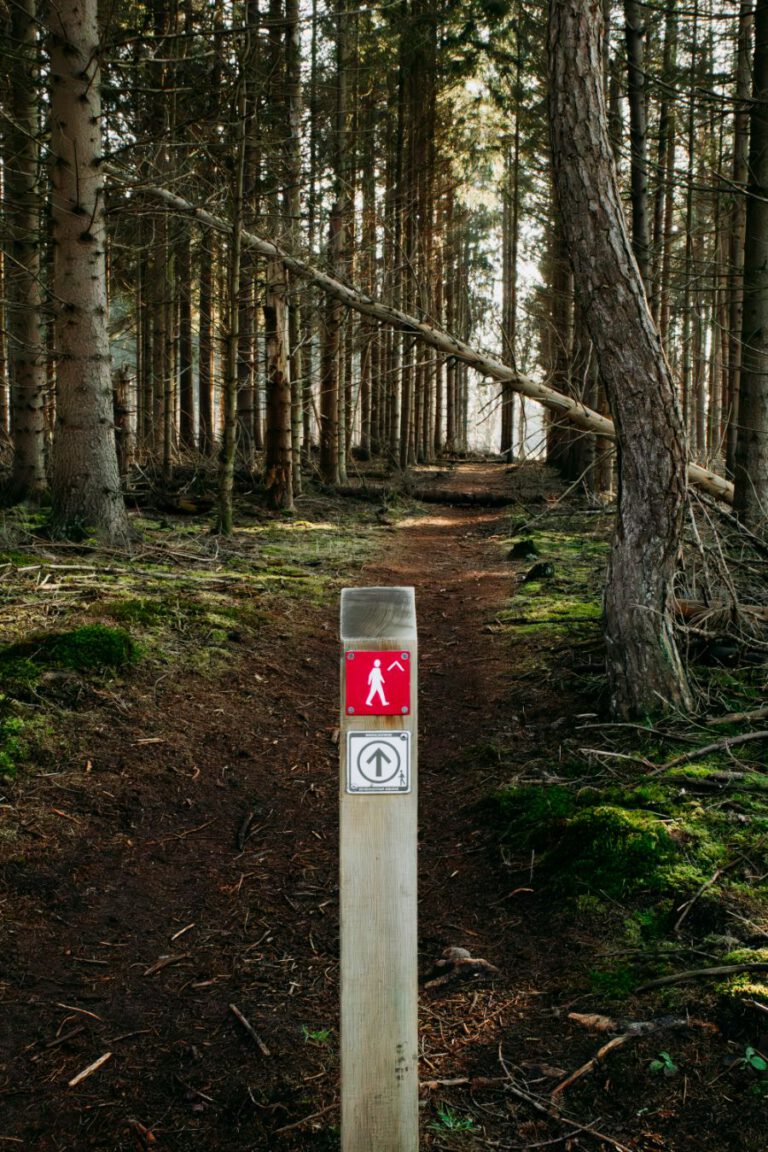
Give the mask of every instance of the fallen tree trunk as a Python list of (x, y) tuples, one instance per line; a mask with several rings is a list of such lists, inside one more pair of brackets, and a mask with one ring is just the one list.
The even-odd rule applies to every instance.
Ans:
[(383, 485), (376, 486), (368, 485), (362, 486), (344, 485), (342, 486), (326, 486), (329, 493), (344, 497), (365, 501), (381, 503), (391, 498), (402, 495), (419, 502), (434, 504), (486, 507), (505, 507), (516, 503), (516, 497), (494, 493), (466, 492), (455, 490), (427, 489), (416, 488), (407, 490), (400, 488)]
[[(274, 243), (246, 230), (242, 232), (242, 246), (269, 260), (279, 260), (294, 274), (312, 282), (324, 292), (348, 307), (379, 322), (413, 334), (445, 356), (465, 363), (481, 374), (510, 385), (514, 390), (567, 419), (582, 430), (604, 437), (616, 438), (613, 421), (579, 402), (517, 371), (429, 323), (369, 297), (301, 259), (286, 252)], [(189, 216), (215, 231), (230, 235), (231, 227), (226, 221), (164, 188), (142, 184), (138, 187), (142, 196), (154, 199), (176, 212)], [(688, 480), (715, 498), (733, 503), (733, 484), (697, 463), (689, 463)], [(124, 178), (118, 170), (105, 166), (109, 175), (120, 182)]]

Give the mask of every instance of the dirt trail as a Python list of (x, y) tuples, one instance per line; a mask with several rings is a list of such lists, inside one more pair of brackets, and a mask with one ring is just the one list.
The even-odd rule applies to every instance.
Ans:
[[(0, 1144), (48, 1152), (145, 1149), (217, 1152), (338, 1148), (337, 971), (337, 607), (320, 613), (288, 598), (232, 675), (213, 684), (182, 672), (138, 683), (132, 701), (109, 701), (85, 764), (15, 791), (21, 843), (0, 868)], [(577, 703), (553, 692), (546, 667), (528, 645), (495, 633), (492, 621), (518, 578), (502, 547), (510, 513), (432, 505), (383, 533), (381, 550), (350, 583), (415, 585), (420, 649), (420, 971), (424, 979), (446, 946), (462, 945), (500, 969), (493, 983), (452, 986), (422, 995), (422, 1079), (489, 1078), (478, 1103), (470, 1089), (455, 1090), (477, 1118), (478, 1147), (527, 1147), (563, 1137), (563, 1126), (505, 1095), (499, 1054), (541, 1090), (542, 1066), (562, 1061), (568, 1071), (593, 1055), (596, 1040), (562, 1023), (563, 1004), (573, 1004), (573, 981), (583, 985), (586, 941), (559, 930), (556, 907), (529, 891), (531, 878), (503, 867), (495, 836), (478, 807), (505, 777), (494, 749), (521, 766), (545, 743), (558, 750), (552, 726)], [(632, 1083), (623, 1097), (595, 1104), (587, 1094), (572, 1093), (583, 1114), (633, 1124), (635, 1152), (661, 1148), (651, 1127), (636, 1124)], [(509, 492), (516, 480), (501, 466), (469, 466), (433, 482), (454, 489)], [(423, 1146), (447, 1147), (427, 1122), (447, 1089), (427, 1092)], [(68, 1082), (107, 1052), (106, 1064), (73, 1088)], [(260, 1047), (231, 1012), (233, 1003), (258, 1033)], [(620, 1146), (582, 1135), (592, 1148)], [(674, 1148), (707, 1147), (695, 1138)]]

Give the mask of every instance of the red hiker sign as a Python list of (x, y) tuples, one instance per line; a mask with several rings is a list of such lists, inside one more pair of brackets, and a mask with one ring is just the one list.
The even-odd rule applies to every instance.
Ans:
[(347, 715), (362, 716), (368, 715), (375, 716), (408, 715), (411, 709), (410, 676), (410, 652), (398, 650), (386, 651), (350, 651), (346, 652), (345, 709)]

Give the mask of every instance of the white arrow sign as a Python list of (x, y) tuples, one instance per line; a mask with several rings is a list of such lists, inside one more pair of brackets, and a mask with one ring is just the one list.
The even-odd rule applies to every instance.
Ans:
[(409, 793), (411, 789), (410, 732), (404, 731), (395, 733), (363, 732), (347, 733), (347, 772), (346, 791), (353, 794), (364, 793)]

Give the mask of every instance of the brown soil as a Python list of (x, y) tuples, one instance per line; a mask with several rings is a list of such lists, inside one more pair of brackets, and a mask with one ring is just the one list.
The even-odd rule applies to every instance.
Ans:
[[(299, 1152), (338, 1147), (337, 910), (337, 607), (313, 613), (287, 599), (226, 677), (212, 684), (183, 672), (151, 682), (136, 674), (127, 701), (103, 692), (98, 710), (83, 717), (83, 759), (2, 789), (0, 814), (13, 831), (0, 846), (0, 1148), (238, 1152), (268, 1148)], [(556, 763), (563, 731), (594, 705), (563, 672), (563, 648), (512, 640), (495, 632), (492, 622), (517, 577), (497, 540), (509, 531), (505, 512), (437, 505), (382, 532), (381, 552), (352, 583), (415, 585), (420, 637), (420, 975), (427, 980), (445, 947), (462, 945), (499, 968), (496, 978), (424, 990), (422, 998), (423, 1147), (626, 1149), (636, 1152), (762, 1150), (764, 1102), (746, 1096), (726, 1062), (734, 1050), (718, 1030), (694, 1026), (675, 1035), (676, 1077), (651, 1076), (648, 1062), (670, 1043), (665, 1035), (632, 1040), (562, 1095), (550, 1115), (549, 1093), (559, 1078), (583, 1065), (607, 1039), (569, 1020), (568, 1012), (611, 1012), (611, 1006), (587, 991), (598, 943), (586, 925), (573, 924), (525, 861), (505, 860), (482, 806), (493, 789), (547, 747)], [(455, 490), (511, 492), (521, 477), (499, 466), (466, 465), (440, 482)], [(474, 1131), (450, 1133), (436, 1118), (443, 1104), (474, 1121)], [(664, 1013), (648, 995), (620, 1007), (634, 1019), (651, 1019)], [(108, 1052), (105, 1064), (73, 1088), (68, 1082)], [(548, 496), (539, 479), (528, 479), (527, 503)], [(243, 1013), (261, 1040), (259, 1048), (229, 1006)], [(504, 768), (491, 749), (506, 748)]]

